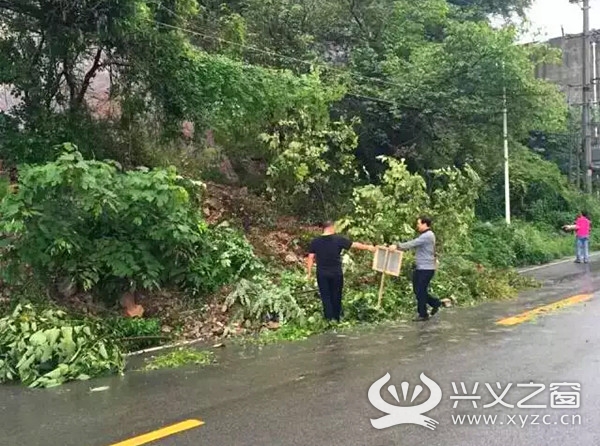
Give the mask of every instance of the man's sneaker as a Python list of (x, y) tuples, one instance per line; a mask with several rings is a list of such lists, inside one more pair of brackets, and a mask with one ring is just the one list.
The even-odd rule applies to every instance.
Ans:
[(424, 317), (419, 316), (415, 318), (414, 317), (413, 322), (424, 322), (429, 320), (429, 316), (425, 317)]
[(440, 307), (436, 307), (432, 308), (431, 312), (430, 313), (430, 317), (432, 317), (436, 315), (439, 311), (441, 306)]

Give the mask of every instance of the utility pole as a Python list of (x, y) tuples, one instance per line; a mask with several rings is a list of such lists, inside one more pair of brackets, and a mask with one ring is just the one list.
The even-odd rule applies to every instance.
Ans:
[[(503, 76), (504, 80), (503, 91), (503, 127), (504, 149), (504, 169), (505, 191), (505, 217), (507, 225), (510, 225), (511, 221), (510, 198), (509, 169), (508, 137), (508, 122), (507, 97), (505, 76)], [(505, 64), (503, 61), (503, 74), (505, 71)]]
[[(584, 159), (585, 183), (587, 192), (592, 194), (592, 160), (590, 130), (590, 39), (589, 18), (590, 0), (583, 0), (583, 34), (582, 39), (583, 43), (582, 64), (582, 126), (581, 130), (582, 138), (582, 144)], [(570, 3), (580, 3), (581, 0), (569, 0)]]
[(582, 139), (584, 151), (586, 175), (586, 192), (592, 194), (592, 157), (590, 131), (590, 49), (590, 37), (589, 20), (590, 0), (583, 0), (583, 65), (582, 100), (583, 104), (582, 117)]
[(599, 103), (599, 95), (600, 93), (598, 87), (599, 81), (600, 71), (598, 67), (600, 67), (600, 61), (597, 57), (598, 51), (598, 44), (600, 41), (597, 37), (591, 42), (592, 51), (592, 55), (591, 59), (592, 65), (592, 83), (591, 81), (593, 92), (593, 106), (597, 107)]
[(598, 53), (598, 38), (596, 34), (591, 44), (591, 84), (592, 94), (591, 107), (590, 132), (591, 136), (590, 137), (592, 144), (592, 151), (596, 150), (600, 148), (598, 120), (599, 118), (598, 114), (600, 110), (599, 95), (598, 89), (599, 85), (598, 79), (599, 73), (598, 66), (599, 68)]

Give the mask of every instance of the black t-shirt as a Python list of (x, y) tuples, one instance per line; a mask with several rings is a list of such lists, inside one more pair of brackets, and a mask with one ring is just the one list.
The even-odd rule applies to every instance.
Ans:
[(317, 273), (329, 275), (342, 275), (342, 270), (341, 251), (344, 249), (351, 249), (352, 241), (340, 235), (333, 234), (331, 235), (324, 235), (316, 238), (310, 243), (309, 253), (315, 254), (317, 263)]

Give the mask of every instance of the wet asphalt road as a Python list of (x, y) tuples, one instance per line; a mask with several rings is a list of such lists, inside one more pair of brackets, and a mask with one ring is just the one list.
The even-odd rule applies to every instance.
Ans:
[[(192, 367), (173, 371), (130, 372), (121, 378), (110, 378), (66, 385), (56, 389), (32, 391), (15, 386), (0, 386), (0, 445), (106, 446), (190, 418), (202, 419), (205, 425), (152, 444), (194, 446), (279, 445), (283, 446), (374, 445), (486, 446), (503, 445), (600, 445), (600, 306), (596, 297), (586, 303), (576, 305), (511, 328), (496, 325), (496, 320), (563, 298), (600, 289), (600, 259), (590, 267), (564, 264), (529, 272), (548, 282), (545, 288), (527, 293), (516, 301), (488, 303), (474, 308), (445, 310), (436, 319), (420, 325), (405, 323), (340, 335), (330, 334), (294, 344), (268, 346), (263, 349), (227, 347), (219, 351), (219, 365), (201, 369)], [(366, 395), (371, 384), (389, 372), (392, 379), (381, 392), (387, 402), (395, 402), (386, 389), (394, 383), (402, 400), (401, 382), (410, 381), (409, 398), (422, 373), (438, 383), (442, 391), (441, 403), (426, 415), (439, 422), (434, 432), (418, 425), (400, 425), (381, 430), (373, 429), (370, 420), (384, 415), (370, 404)], [(515, 405), (536, 389), (515, 387), (529, 382), (546, 385), (544, 391), (524, 404), (548, 404), (550, 400), (550, 383), (581, 383), (581, 407), (577, 409), (512, 409), (499, 404), (485, 409), (480, 406), (494, 402), (486, 382), (499, 397), (509, 383), (513, 385), (502, 402)], [(476, 382), (481, 400), (475, 410), (470, 401), (460, 401), (454, 410), (452, 382), (471, 391)], [(452, 415), (497, 415), (496, 425), (462, 426), (454, 424)], [(413, 404), (423, 402), (429, 395), (427, 387)], [(108, 391), (91, 393), (89, 388), (107, 385)]]

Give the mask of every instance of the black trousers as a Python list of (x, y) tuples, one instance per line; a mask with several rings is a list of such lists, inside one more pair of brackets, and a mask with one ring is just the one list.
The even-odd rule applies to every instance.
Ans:
[(324, 318), (329, 321), (334, 320), (339, 321), (341, 317), (342, 305), (343, 275), (341, 274), (321, 274), (317, 273), (317, 281), (321, 298), (323, 305)]
[(416, 296), (418, 312), (419, 316), (424, 317), (428, 317), (427, 308), (427, 304), (434, 308), (439, 308), (442, 304), (439, 299), (430, 295), (428, 289), (431, 281), (435, 273), (435, 270), (417, 270), (415, 269), (413, 273), (413, 290)]

